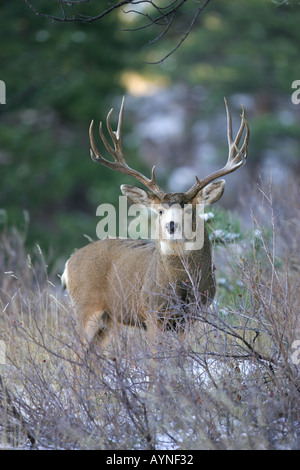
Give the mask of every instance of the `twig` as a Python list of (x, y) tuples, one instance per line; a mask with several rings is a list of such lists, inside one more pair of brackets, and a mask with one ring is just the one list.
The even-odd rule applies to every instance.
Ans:
[[(123, 28), (123, 31), (136, 31), (157, 26), (163, 28), (161, 32), (153, 39), (148, 43), (151, 45), (165, 36), (170, 30), (176, 19), (185, 14), (193, 12), (193, 16), (188, 28), (172, 50), (159, 60), (155, 62), (149, 62), (152, 64), (160, 64), (177, 50), (189, 35), (197, 20), (200, 14), (207, 6), (211, 0), (203, 0), (203, 4), (187, 11), (182, 9), (190, 0), (171, 0), (166, 6), (160, 6), (152, 0), (123, 0), (113, 4), (96, 15), (89, 15), (78, 12), (75, 8), (93, 1), (91, 0), (53, 0), (60, 5), (61, 16), (46, 13), (42, 13), (32, 4), (30, 0), (24, 0), (26, 4), (37, 16), (50, 19), (53, 22), (71, 22), (92, 23), (102, 19), (114, 11), (120, 9), (126, 14), (132, 13), (147, 20), (144, 24), (131, 28)], [(144, 10), (135, 8), (138, 5), (144, 7), (149, 7), (153, 10), (150, 13)], [(129, 5), (134, 7), (124, 11), (124, 7)], [(68, 15), (67, 10), (72, 12)]]
[(13, 416), (16, 418), (20, 425), (25, 435), (30, 442), (31, 446), (31, 447), (35, 446), (36, 442), (35, 438), (29, 429), (25, 419), (17, 409), (15, 405), (14, 404), (14, 398), (13, 398), (11, 393), (4, 384), (1, 375), (0, 378), (0, 389), (2, 390), (3, 396), (8, 406), (8, 407), (11, 411)]

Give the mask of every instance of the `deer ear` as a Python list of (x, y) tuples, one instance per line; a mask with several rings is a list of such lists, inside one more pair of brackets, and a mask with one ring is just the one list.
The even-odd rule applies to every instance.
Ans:
[(121, 191), (123, 195), (127, 198), (130, 203), (135, 204), (142, 204), (148, 206), (153, 203), (156, 198), (156, 196), (138, 187), (130, 185), (124, 184), (122, 185), (121, 186)]
[(204, 187), (195, 197), (196, 203), (208, 205), (212, 204), (216, 202), (220, 199), (223, 194), (225, 187), (225, 180), (218, 180), (220, 181), (213, 182)]

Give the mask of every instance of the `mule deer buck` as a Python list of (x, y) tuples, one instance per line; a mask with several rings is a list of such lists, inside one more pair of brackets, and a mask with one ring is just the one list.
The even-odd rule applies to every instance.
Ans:
[[(67, 288), (74, 305), (76, 314), (83, 331), (83, 341), (86, 349), (97, 338), (102, 346), (106, 345), (116, 324), (143, 327), (149, 331), (150, 338), (154, 340), (157, 329), (174, 328), (179, 325), (184, 332), (185, 326), (182, 316), (172, 313), (169, 294), (171, 289), (184, 305), (188, 303), (191, 292), (188, 284), (196, 286), (202, 304), (210, 305), (215, 293), (215, 283), (212, 265), (211, 249), (208, 233), (196, 207), (211, 204), (219, 200), (223, 193), (225, 185), (225, 180), (215, 180), (238, 169), (246, 162), (249, 137), (249, 128), (245, 118), (245, 111), (242, 106), (241, 124), (235, 138), (232, 137), (232, 124), (231, 115), (225, 98), (229, 155), (226, 165), (221, 169), (200, 180), (196, 175), (196, 181), (190, 189), (183, 193), (165, 193), (156, 182), (153, 166), (151, 180), (127, 165), (122, 148), (122, 129), (124, 106), (123, 98), (116, 132), (112, 130), (110, 120), (112, 109), (107, 116), (107, 128), (113, 144), (113, 148), (104, 135), (101, 122), (99, 131), (104, 145), (113, 158), (113, 162), (106, 159), (99, 153), (94, 140), (92, 120), (90, 128), (91, 157), (95, 162), (134, 178), (146, 187), (147, 191), (136, 186), (122, 185), (121, 191), (131, 203), (143, 204), (157, 213), (156, 225), (157, 229), (157, 236), (155, 241), (131, 239), (112, 239), (108, 238), (91, 243), (75, 252), (67, 262), (61, 281)], [(182, 220), (187, 207), (191, 214), (192, 226), (201, 229), (201, 246), (190, 249), (190, 239), (185, 236), (186, 230), (182, 230)], [(245, 135), (242, 145), (238, 147), (245, 129)], [(187, 278), (193, 282), (187, 282)]]

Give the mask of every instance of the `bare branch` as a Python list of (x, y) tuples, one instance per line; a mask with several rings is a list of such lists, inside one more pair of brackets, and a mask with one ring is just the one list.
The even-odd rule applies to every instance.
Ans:
[[(76, 6), (89, 3), (92, 0), (75, 0), (71, 1), (67, 0), (53, 0), (57, 3), (59, 3), (62, 13), (61, 17), (53, 15), (46, 13), (42, 13), (35, 7), (32, 4), (29, 0), (24, 0), (30, 9), (32, 9), (37, 16), (50, 19), (53, 21), (62, 22), (74, 22), (91, 23), (101, 19), (105, 16), (109, 14), (113, 11), (133, 2), (130, 0), (124, 0), (112, 5), (97, 15), (94, 16), (84, 15), (80, 13), (74, 9), (74, 4)], [(68, 7), (72, 12), (72, 16), (67, 16), (66, 11)]]
[(25, 418), (18, 410), (14, 402), (14, 398), (13, 398), (11, 393), (6, 386), (3, 381), (0, 375), (0, 398), (1, 408), (6, 405), (6, 412), (12, 415), (17, 421), (21, 427), (22, 431), (30, 442), (31, 446), (34, 446), (36, 442), (34, 435), (30, 432), (29, 426)]
[[(145, 21), (131, 28), (123, 28), (123, 31), (137, 31), (149, 28), (159, 28), (162, 30), (148, 43), (151, 45), (171, 33), (172, 27), (178, 22), (188, 23), (188, 25), (180, 38), (170, 52), (153, 64), (160, 64), (167, 58), (176, 51), (189, 35), (199, 17), (199, 14), (204, 10), (211, 0), (204, 0), (200, 1), (194, 0), (170, 0), (170, 2), (162, 6), (152, 0), (122, 0), (112, 4), (95, 15), (91, 15), (87, 13), (87, 8), (94, 0), (48, 0), (49, 6), (53, 3), (60, 8), (61, 14), (42, 13), (39, 9), (32, 4), (31, 0), (24, 0), (27, 5), (37, 16), (50, 19), (53, 22), (71, 22), (92, 23), (96, 21), (101, 20), (113, 12), (121, 9), (124, 14), (132, 14)], [(79, 12), (78, 7), (85, 7), (86, 13)], [(126, 5), (131, 7), (125, 10)], [(188, 10), (187, 6), (192, 6)]]

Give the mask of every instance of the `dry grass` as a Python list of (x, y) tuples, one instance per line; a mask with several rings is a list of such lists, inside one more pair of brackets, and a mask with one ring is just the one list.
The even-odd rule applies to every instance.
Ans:
[[(106, 353), (93, 348), (86, 359), (80, 361), (76, 354), (78, 337), (68, 298), (58, 286), (57, 278), (49, 279), (42, 254), (38, 250), (31, 261), (26, 255), (20, 235), (2, 232), (0, 262), (1, 269), (0, 338), (6, 345), (6, 364), (1, 366), (0, 397), (0, 444), (4, 448), (75, 449), (296, 449), (300, 447), (300, 411), (299, 402), (300, 384), (299, 365), (293, 363), (293, 342), (300, 339), (299, 294), (299, 244), (300, 196), (295, 184), (293, 197), (286, 206), (273, 190), (261, 190), (252, 215), (253, 229), (237, 243), (215, 246), (217, 276), (225, 277), (227, 287), (220, 287), (213, 307), (204, 311), (197, 298), (186, 313), (192, 321), (183, 342), (172, 332), (161, 332), (157, 339), (157, 351), (153, 359), (146, 332), (123, 328)], [(80, 370), (80, 378), (74, 372), (75, 362)]]

